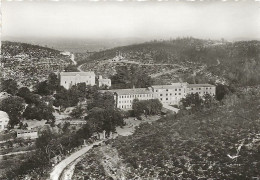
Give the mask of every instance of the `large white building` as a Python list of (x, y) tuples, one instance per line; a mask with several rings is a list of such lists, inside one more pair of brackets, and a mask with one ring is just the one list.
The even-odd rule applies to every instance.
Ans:
[(95, 84), (95, 73), (93, 72), (61, 72), (60, 75), (60, 85), (66, 88), (67, 89), (71, 88), (70, 87), (79, 83), (84, 83), (85, 81), (86, 85), (89, 85), (94, 86)]
[[(109, 90), (108, 91), (113, 93), (115, 100), (117, 109), (118, 108), (127, 110), (132, 109), (132, 104), (134, 99), (143, 100), (153, 99), (157, 99), (164, 105), (177, 105), (179, 104), (181, 99), (186, 97), (187, 93), (188, 94), (194, 93), (193, 94), (197, 93), (201, 96), (205, 95), (207, 93), (213, 96), (215, 96), (216, 87), (214, 85), (206, 84), (198, 84), (178, 83), (173, 83), (170, 85), (160, 85), (152, 86), (148, 88), (121, 89)], [(101, 91), (104, 92), (106, 91)]]

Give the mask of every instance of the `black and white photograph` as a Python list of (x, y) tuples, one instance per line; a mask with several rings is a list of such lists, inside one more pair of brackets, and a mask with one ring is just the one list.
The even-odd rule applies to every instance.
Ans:
[(0, 93), (0, 180), (260, 180), (260, 1), (245, 0), (106, 0), (1, 0)]

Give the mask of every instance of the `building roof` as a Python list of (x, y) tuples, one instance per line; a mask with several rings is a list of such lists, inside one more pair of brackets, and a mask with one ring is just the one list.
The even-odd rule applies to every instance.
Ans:
[(110, 79), (98, 79), (98, 81), (102, 82), (103, 80), (103, 82), (110, 81), (112, 80)]
[(183, 86), (187, 85), (187, 83), (173, 83), (170, 85), (157, 85), (151, 86), (152, 88), (157, 89), (166, 89), (181, 88)]
[(88, 71), (90, 72), (61, 72), (60, 75), (63, 76), (74, 76), (78, 75), (83, 76), (95, 76), (95, 73), (92, 71)]
[(208, 84), (188, 84), (187, 86), (188, 88), (201, 87), (216, 87), (214, 85)]
[(154, 93), (150, 91), (146, 88), (136, 88), (132, 89), (117, 89), (109, 90), (99, 91), (102, 92), (110, 92), (117, 93), (119, 95), (125, 95), (140, 94), (150, 94)]

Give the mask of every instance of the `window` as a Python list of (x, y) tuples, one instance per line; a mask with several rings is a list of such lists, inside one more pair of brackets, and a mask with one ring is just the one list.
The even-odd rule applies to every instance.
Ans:
[(177, 93), (174, 94), (177, 95)]
[(201, 88), (198, 89), (201, 90)]
[(160, 94), (160, 96), (163, 96), (163, 94)]
[(190, 89), (193, 90), (193, 88)]
[(66, 85), (66, 80), (65, 83)]
[(158, 92), (158, 90), (155, 91)]
[(172, 95), (170, 92), (170, 97)]
[(168, 94), (165, 95), (168, 96)]
[(181, 93), (178, 94), (181, 95)]
[(181, 91), (181, 89), (178, 90)]
[(162, 101), (162, 98), (159, 99)]
[(165, 90), (168, 91), (168, 89)]
[(168, 100), (168, 98), (165, 99)]
[(177, 89), (174, 90), (177, 91)]

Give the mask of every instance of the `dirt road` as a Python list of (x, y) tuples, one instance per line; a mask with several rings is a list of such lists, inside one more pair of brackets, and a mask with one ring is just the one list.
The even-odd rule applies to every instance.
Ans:
[(101, 143), (103, 141), (98, 141), (94, 143), (85, 147), (78, 151), (70, 155), (70, 156), (63, 160), (54, 167), (50, 175), (50, 180), (59, 180), (64, 169), (70, 164), (88, 151), (95, 145), (97, 145)]

